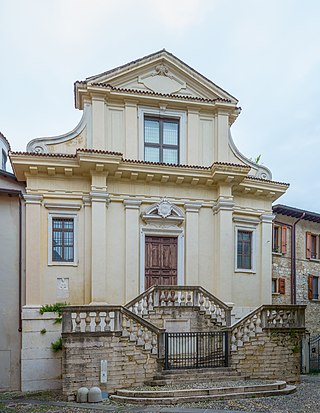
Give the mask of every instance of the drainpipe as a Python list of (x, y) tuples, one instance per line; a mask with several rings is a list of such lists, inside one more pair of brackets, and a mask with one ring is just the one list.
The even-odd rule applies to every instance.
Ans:
[(291, 296), (291, 300), (292, 304), (296, 304), (296, 252), (296, 225), (297, 225), (299, 221), (303, 219), (305, 215), (304, 211), (301, 216), (295, 221), (293, 225), (292, 230), (291, 239), (292, 237), (291, 243), (292, 247), (291, 258), (291, 266), (292, 270), (291, 273), (292, 283)]
[(300, 220), (304, 218), (305, 214), (305, 211), (294, 223), (293, 225), (283, 222), (277, 220), (275, 223), (289, 227), (291, 230), (291, 283), (291, 304), (296, 304), (296, 226)]

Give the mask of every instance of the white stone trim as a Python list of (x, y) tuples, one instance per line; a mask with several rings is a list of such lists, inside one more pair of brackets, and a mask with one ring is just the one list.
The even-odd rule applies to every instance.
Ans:
[[(77, 248), (78, 240), (78, 215), (68, 212), (50, 213), (49, 211), (48, 216), (48, 266), (78, 266)], [(60, 262), (52, 260), (52, 218), (74, 218), (74, 260), (71, 262), (63, 262), (65, 261)]]
[(44, 202), (44, 207), (50, 210), (54, 209), (75, 210), (80, 210), (82, 206), (81, 204), (58, 204), (46, 202)]
[(88, 124), (87, 133), (87, 147), (90, 147), (92, 141), (90, 128), (92, 123), (91, 116), (91, 104), (85, 103), (82, 117), (80, 121), (76, 127), (71, 131), (65, 134), (52, 137), (46, 137), (36, 138), (30, 141), (27, 145), (27, 152), (48, 153), (48, 149), (47, 144), (57, 144), (65, 142), (71, 140), (80, 134), (85, 128)]
[(145, 291), (144, 285), (145, 277), (145, 237), (150, 235), (151, 236), (158, 236), (177, 237), (177, 285), (184, 285), (184, 232), (183, 228), (167, 228), (164, 226), (160, 227), (152, 226), (142, 226), (140, 230), (140, 283), (139, 281), (140, 289), (140, 293)]
[(142, 200), (132, 199), (125, 199), (123, 200), (124, 208), (127, 209), (140, 209), (141, 201)]
[(161, 106), (161, 108), (139, 107), (138, 108), (138, 155), (140, 160), (144, 160), (144, 115), (163, 116), (177, 118), (179, 119), (179, 164), (186, 164), (186, 151), (187, 129), (187, 117), (186, 112), (182, 111), (172, 110), (167, 110), (165, 106)]
[[(245, 224), (241, 225), (236, 224), (235, 226), (234, 241), (234, 256), (235, 272), (238, 273), (250, 273), (255, 274), (256, 272), (256, 250), (257, 252), (256, 241), (257, 238), (256, 233), (256, 224), (251, 224), (251, 222), (246, 225)], [(237, 266), (237, 246), (238, 232), (242, 230), (243, 231), (248, 231), (252, 233), (251, 260), (252, 265), (251, 269), (247, 269), (239, 268)]]

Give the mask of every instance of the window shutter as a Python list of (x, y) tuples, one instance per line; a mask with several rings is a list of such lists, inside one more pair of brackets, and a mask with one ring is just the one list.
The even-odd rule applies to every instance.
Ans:
[(306, 258), (311, 258), (312, 246), (312, 241), (311, 232), (307, 232), (306, 235)]
[(279, 284), (278, 283), (279, 289), (279, 293), (281, 294), (285, 294), (285, 279), (283, 278), (279, 278), (278, 282)]
[(310, 275), (308, 277), (308, 299), (311, 300), (313, 299), (313, 277), (314, 276)]
[(287, 228), (286, 226), (282, 226), (281, 229), (281, 250), (282, 254), (285, 254), (287, 251)]

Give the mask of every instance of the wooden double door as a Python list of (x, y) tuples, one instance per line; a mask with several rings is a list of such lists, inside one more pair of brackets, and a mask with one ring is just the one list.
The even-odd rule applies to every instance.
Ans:
[(145, 289), (146, 289), (153, 285), (177, 285), (177, 237), (145, 236)]

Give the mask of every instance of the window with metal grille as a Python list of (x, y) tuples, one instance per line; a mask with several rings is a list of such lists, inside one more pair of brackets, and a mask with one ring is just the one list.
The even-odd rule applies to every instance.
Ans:
[(150, 116), (144, 118), (144, 157), (145, 161), (175, 164), (179, 164), (179, 120), (172, 118), (166, 118), (148, 117)]
[(252, 232), (250, 231), (238, 230), (237, 235), (237, 268), (240, 269), (248, 269), (248, 270), (252, 269)]
[(52, 261), (57, 262), (74, 262), (74, 218), (52, 218)]

